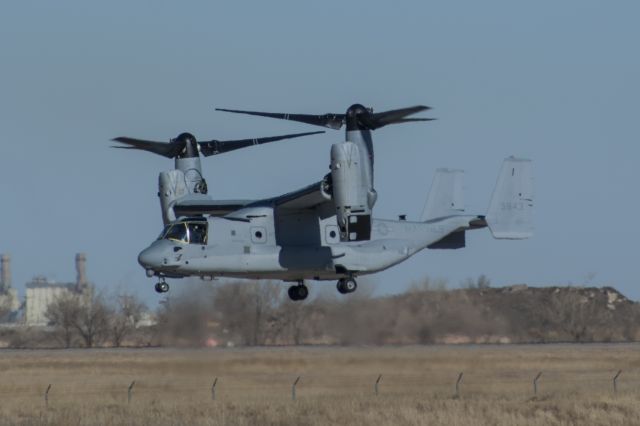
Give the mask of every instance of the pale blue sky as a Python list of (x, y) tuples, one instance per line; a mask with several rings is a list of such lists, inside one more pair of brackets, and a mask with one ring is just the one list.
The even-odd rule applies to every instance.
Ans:
[[(164, 140), (188, 130), (200, 138), (244, 138), (317, 130), (307, 125), (214, 112), (214, 106), (281, 112), (343, 112), (351, 103), (360, 102), (380, 110), (420, 104), (432, 105), (437, 122), (387, 127), (375, 132), (377, 217), (419, 216), (436, 167), (465, 168), (468, 212), (484, 214), (502, 159), (510, 154), (533, 158), (536, 177), (536, 235), (532, 240), (516, 242), (494, 241), (486, 230), (468, 233), (467, 248), (455, 251), (427, 251), (373, 278), (382, 293), (399, 291), (425, 275), (448, 279), (451, 284), (485, 273), (496, 286), (523, 282), (536, 285), (579, 284), (589, 278), (591, 284), (613, 285), (632, 298), (640, 298), (637, 213), (640, 97), (640, 3), (633, 1), (580, 1), (393, 2), (295, 1), (245, 2), (13, 1), (0, 5), (0, 186), (1, 190), (0, 251), (12, 255), (14, 285), (22, 290), (24, 283), (38, 273), (63, 282), (74, 279), (73, 256), (78, 251), (87, 252), (89, 277), (101, 287), (131, 288), (153, 305), (158, 298), (135, 257), (160, 232), (161, 220), (156, 191), (158, 172), (171, 168), (173, 162), (150, 154), (109, 149), (109, 139), (119, 135)], [(203, 160), (211, 195), (227, 198), (266, 197), (293, 190), (319, 179), (327, 171), (330, 145), (343, 139), (343, 132), (330, 131), (323, 135), (249, 149)]]

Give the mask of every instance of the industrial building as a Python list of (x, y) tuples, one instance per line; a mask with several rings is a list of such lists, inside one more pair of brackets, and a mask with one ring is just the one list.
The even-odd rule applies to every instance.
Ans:
[(82, 253), (77, 253), (75, 260), (77, 276), (75, 282), (59, 283), (55, 282), (51, 282), (44, 277), (36, 277), (30, 282), (26, 284), (26, 294), (23, 320), (26, 325), (33, 326), (46, 326), (48, 322), (46, 315), (47, 307), (57, 298), (66, 294), (74, 294), (80, 296), (90, 297), (92, 287), (87, 278), (86, 269), (86, 256)]
[(93, 287), (87, 278), (86, 269), (86, 254), (78, 253), (75, 258), (77, 276), (75, 282), (60, 283), (51, 281), (42, 276), (36, 277), (26, 284), (26, 295), (24, 303), (20, 303), (16, 289), (12, 287), (11, 262), (10, 256), (4, 253), (0, 257), (0, 323), (23, 324), (29, 326), (45, 326), (49, 324), (46, 315), (47, 307), (57, 298), (66, 294), (73, 294), (88, 300), (91, 296)]
[(0, 258), (0, 322), (14, 322), (17, 318), (20, 307), (18, 296), (16, 289), (12, 288), (10, 262), (10, 256), (6, 254), (2, 254)]

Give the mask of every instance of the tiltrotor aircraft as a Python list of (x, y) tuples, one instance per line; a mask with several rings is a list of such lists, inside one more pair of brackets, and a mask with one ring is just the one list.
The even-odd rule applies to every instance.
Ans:
[[(226, 111), (293, 120), (338, 129), (346, 124), (346, 140), (332, 145), (330, 153), (330, 172), (322, 180), (299, 190), (263, 200), (213, 200), (201, 190), (203, 180), (196, 148), (203, 153), (208, 152), (189, 135), (180, 155), (170, 151), (176, 159), (176, 169), (160, 173), (159, 194), (165, 226), (158, 239), (140, 253), (138, 259), (149, 277), (160, 277), (155, 290), (161, 293), (170, 289), (165, 279), (196, 276), (206, 279), (225, 277), (257, 279), (277, 279), (294, 283), (287, 292), (292, 300), (304, 300), (309, 293), (304, 280), (337, 280), (337, 290), (344, 294), (357, 290), (356, 277), (381, 271), (402, 262), (423, 249), (456, 249), (465, 247), (465, 231), (487, 227), (496, 239), (523, 239), (532, 236), (533, 188), (530, 160), (509, 157), (504, 161), (486, 215), (472, 215), (464, 213), (461, 170), (437, 169), (420, 221), (374, 219), (370, 216), (377, 198), (373, 183), (373, 149), (371, 131), (389, 124), (431, 120), (406, 117), (429, 107), (420, 106), (378, 113), (359, 105), (353, 105), (343, 114), (308, 115), (267, 113), (232, 110)], [(148, 142), (127, 138), (116, 138), (121, 142), (170, 157), (168, 148), (149, 148)], [(303, 133), (276, 138), (298, 137)], [(185, 155), (191, 145), (191, 154)]]

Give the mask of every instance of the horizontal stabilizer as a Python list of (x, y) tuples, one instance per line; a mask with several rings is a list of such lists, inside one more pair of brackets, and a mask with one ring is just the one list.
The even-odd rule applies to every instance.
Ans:
[(532, 211), (533, 207), (533, 187), (532, 164), (531, 160), (508, 157), (503, 164), (492, 197), (486, 219), (487, 224), (494, 238), (501, 239), (522, 239), (531, 237), (533, 233)]
[(464, 212), (463, 179), (464, 175), (464, 171), (451, 169), (437, 169), (425, 206), (421, 220), (425, 221), (459, 214)]
[(452, 233), (440, 240), (427, 246), (427, 248), (432, 249), (457, 249), (466, 247), (466, 238), (465, 231), (461, 230)]

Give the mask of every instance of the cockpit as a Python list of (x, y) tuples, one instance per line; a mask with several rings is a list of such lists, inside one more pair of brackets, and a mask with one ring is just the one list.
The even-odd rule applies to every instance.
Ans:
[(172, 223), (167, 225), (163, 230), (158, 239), (166, 239), (182, 243), (207, 245), (207, 231), (208, 225), (206, 219), (187, 219), (182, 221)]

